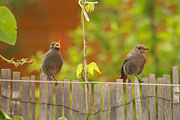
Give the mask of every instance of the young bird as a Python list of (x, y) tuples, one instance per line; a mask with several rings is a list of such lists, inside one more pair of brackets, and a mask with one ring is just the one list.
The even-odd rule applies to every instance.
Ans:
[[(136, 45), (132, 50), (126, 57), (121, 68), (121, 72), (120, 79), (123, 79), (123, 82), (126, 82), (126, 80), (128, 77), (128, 75), (135, 75), (138, 79), (139, 83), (144, 82), (137, 76), (143, 71), (144, 65), (146, 62), (146, 58), (144, 54), (146, 49), (147, 50), (149, 49), (147, 48), (143, 45)], [(129, 78), (128, 81), (128, 82), (132, 82)]]
[[(63, 64), (63, 59), (60, 52), (59, 51), (60, 46), (60, 42), (54, 42), (52, 43), (51, 44), (49, 50), (46, 54), (45, 54), (40, 67), (40, 71), (47, 75), (49, 81), (50, 79), (51, 81), (51, 77), (56, 81), (57, 81), (55, 77), (53, 76), (60, 72), (61, 69)], [(56, 83), (55, 85), (57, 85)]]

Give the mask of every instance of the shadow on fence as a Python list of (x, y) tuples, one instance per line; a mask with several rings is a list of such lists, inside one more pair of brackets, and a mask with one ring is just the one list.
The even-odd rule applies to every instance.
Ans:
[[(40, 87), (36, 89), (35, 85), (37, 82), (32, 74), (31, 78), (27, 77), (22, 77), (20, 81), (20, 72), (13, 72), (13, 79), (11, 80), (11, 69), (1, 69), (1, 87), (0, 104), (0, 108), (7, 114), (12, 117), (15, 115), (20, 115), (26, 120), (33, 120), (37, 119), (42, 120), (50, 120), (54, 117), (56, 119), (64, 115), (68, 120), (84, 120), (88, 115), (88, 119), (103, 120), (121, 120), (125, 119), (130, 120), (136, 119), (139, 120), (161, 120), (165, 119), (172, 120), (180, 120), (179, 104), (179, 89), (178, 68), (176, 65), (173, 69), (173, 84), (170, 84), (170, 75), (164, 75), (163, 78), (159, 78), (155, 79), (155, 75), (150, 73), (149, 78), (145, 78), (141, 79), (145, 82), (140, 85), (136, 79), (134, 84), (123, 85), (123, 80), (117, 79), (116, 84), (108, 83), (99, 85), (93, 85), (93, 86), (88, 83), (90, 88), (88, 92), (91, 93), (91, 87), (94, 87), (93, 95), (89, 93), (88, 99), (91, 104), (92, 109), (85, 111), (85, 98), (84, 89), (79, 87), (81, 82), (75, 81), (64, 80), (64, 82), (60, 82), (55, 88), (54, 84), (47, 82), (47, 77), (44, 75), (40, 75)], [(40, 100), (36, 101), (35, 96), (36, 91), (40, 91), (39, 99)], [(37, 109), (40, 110), (38, 114), (36, 113)], [(39, 105), (39, 108), (34, 106)], [(55, 116), (53, 113), (54, 110)]]

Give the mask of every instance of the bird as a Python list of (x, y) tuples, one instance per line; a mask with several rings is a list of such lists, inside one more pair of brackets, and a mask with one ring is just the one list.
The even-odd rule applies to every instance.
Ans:
[[(56, 42), (52, 42), (49, 49), (45, 54), (41, 64), (40, 67), (40, 71), (45, 74), (47, 75), (48, 80), (51, 80), (52, 77), (55, 81), (57, 81), (55, 77), (55, 75), (59, 73), (62, 67), (63, 63), (63, 59), (61, 54), (59, 50), (60, 48), (60, 41)], [(56, 82), (55, 87), (57, 84)]]
[(149, 49), (150, 48), (148, 48), (143, 45), (136, 45), (128, 54), (125, 58), (123, 63), (121, 69), (120, 79), (123, 79), (123, 82), (126, 82), (127, 77), (128, 79), (128, 82), (132, 82), (128, 76), (129, 75), (135, 75), (138, 79), (139, 83), (140, 83), (144, 82), (140, 79), (138, 75), (141, 74), (142, 70), (143, 71), (145, 63), (146, 63), (145, 51)]

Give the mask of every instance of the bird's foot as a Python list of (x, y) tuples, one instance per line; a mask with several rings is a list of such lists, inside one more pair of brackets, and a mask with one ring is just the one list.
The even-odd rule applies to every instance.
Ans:
[(144, 82), (140, 79), (138, 79), (139, 83), (143, 83)]
[(56, 81), (55, 85), (56, 87), (58, 83), (57, 82), (56, 78), (53, 76), (52, 76), (55, 81)]

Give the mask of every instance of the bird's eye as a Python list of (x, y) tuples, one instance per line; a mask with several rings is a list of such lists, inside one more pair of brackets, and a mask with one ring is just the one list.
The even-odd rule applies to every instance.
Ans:
[(139, 46), (138, 49), (141, 49)]

